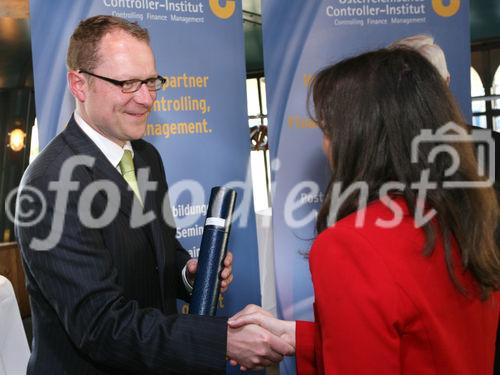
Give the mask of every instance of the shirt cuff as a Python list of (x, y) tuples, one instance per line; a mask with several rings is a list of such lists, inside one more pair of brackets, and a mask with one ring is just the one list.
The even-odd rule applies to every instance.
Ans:
[(189, 282), (187, 278), (187, 265), (185, 265), (181, 272), (182, 276), (182, 280), (185, 288), (188, 293), (191, 294), (193, 290), (193, 287)]

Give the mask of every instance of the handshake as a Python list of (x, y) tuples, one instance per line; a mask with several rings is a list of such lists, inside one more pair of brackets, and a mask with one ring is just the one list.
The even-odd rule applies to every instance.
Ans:
[(230, 361), (231, 365), (235, 366), (239, 365), (242, 371), (251, 370), (258, 370), (271, 365), (279, 363), (285, 356), (290, 356), (295, 354), (295, 322), (276, 319), (272, 314), (255, 305), (249, 305), (228, 320), (227, 347), (227, 355)]

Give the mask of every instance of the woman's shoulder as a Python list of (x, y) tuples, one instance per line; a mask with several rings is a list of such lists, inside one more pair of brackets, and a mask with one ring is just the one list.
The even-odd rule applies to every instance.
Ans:
[(400, 248), (402, 252), (410, 251), (420, 253), (425, 240), (425, 235), (423, 229), (416, 226), (415, 221), (404, 198), (390, 198), (372, 201), (363, 208), (343, 218), (319, 234), (315, 241), (311, 253), (316, 250), (326, 248), (336, 248), (340, 247), (344, 249), (349, 248), (357, 252), (356, 247), (371, 248), (378, 253), (386, 253), (390, 252), (390, 256), (398, 256), (402, 254), (393, 250)]
[(369, 202), (365, 207), (361, 208), (336, 222), (335, 224), (328, 228), (323, 232), (326, 236), (335, 234), (340, 231), (348, 231), (351, 229), (359, 234), (366, 232), (383, 232), (386, 236), (391, 232), (397, 232), (411, 230), (411, 228), (416, 228), (414, 218), (404, 198), (400, 197), (393, 198), (386, 196), (385, 197)]

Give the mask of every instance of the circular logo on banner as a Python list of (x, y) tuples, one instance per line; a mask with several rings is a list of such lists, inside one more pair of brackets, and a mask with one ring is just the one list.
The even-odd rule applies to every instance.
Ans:
[(212, 11), (216, 16), (222, 19), (227, 19), (231, 17), (234, 13), (236, 8), (235, 0), (226, 0), (225, 2), (225, 6), (221, 6), (220, 3), (221, 0), (209, 0), (209, 4)]
[(432, 0), (432, 6), (437, 15), (444, 17), (450, 17), (456, 14), (458, 11), (460, 7), (460, 0), (448, 0), (449, 5), (445, 5), (442, 3), (447, 1), (445, 0)]

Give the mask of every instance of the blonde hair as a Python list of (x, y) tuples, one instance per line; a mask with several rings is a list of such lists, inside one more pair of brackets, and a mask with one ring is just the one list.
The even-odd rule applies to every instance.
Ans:
[(149, 44), (150, 40), (148, 30), (142, 27), (136, 22), (131, 22), (125, 19), (119, 17), (104, 15), (98, 15), (81, 21), (71, 36), (67, 53), (67, 68), (71, 70), (76, 70), (83, 69), (92, 71), (96, 67), (99, 62), (99, 43), (106, 33), (116, 30), (122, 30), (139, 40)]
[(444, 52), (439, 45), (435, 44), (434, 39), (431, 35), (425, 34), (418, 34), (403, 38), (392, 43), (388, 48), (393, 48), (405, 46), (414, 50), (419, 53), (435, 66), (438, 71), (445, 81), (449, 83), (450, 77)]

